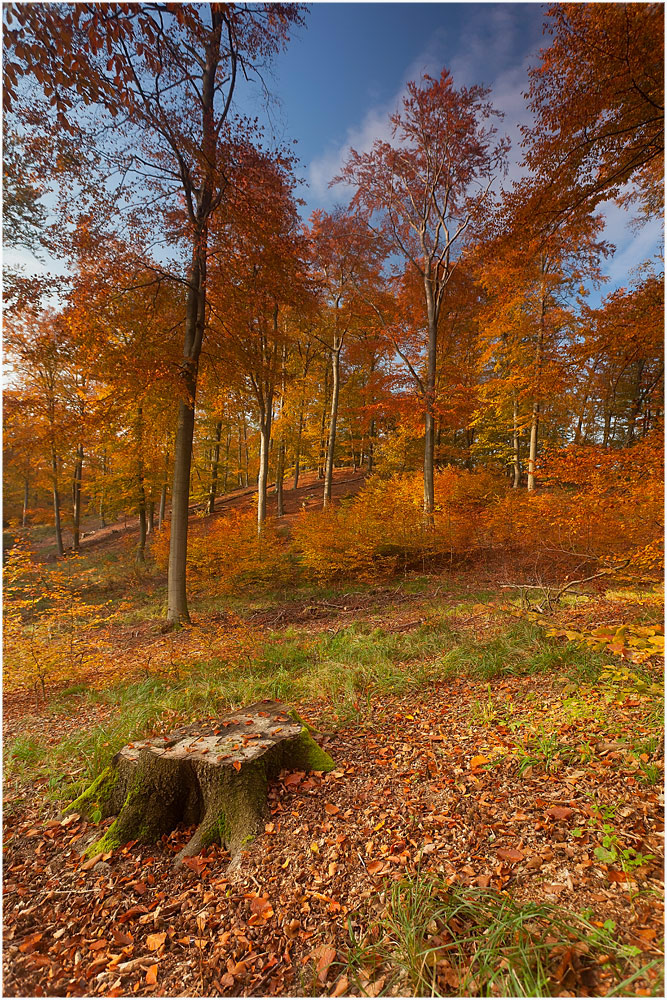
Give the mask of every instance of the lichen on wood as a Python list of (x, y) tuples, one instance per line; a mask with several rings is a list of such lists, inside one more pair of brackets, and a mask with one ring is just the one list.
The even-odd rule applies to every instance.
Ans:
[(181, 728), (168, 736), (127, 744), (113, 759), (109, 767), (67, 809), (91, 817), (118, 816), (102, 838), (88, 848), (88, 856), (116, 848), (129, 841), (155, 842), (179, 823), (198, 825), (194, 835), (176, 858), (176, 864), (212, 843), (220, 843), (236, 857), (246, 842), (259, 829), (266, 802), (268, 782), (286, 768), (327, 772), (335, 766), (332, 758), (313, 740), (311, 728), (292, 710), (274, 701), (263, 701), (226, 716), (218, 722)]

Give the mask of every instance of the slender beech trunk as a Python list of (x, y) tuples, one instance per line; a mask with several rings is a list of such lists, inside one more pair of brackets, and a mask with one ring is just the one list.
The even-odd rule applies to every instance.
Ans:
[(369, 476), (373, 470), (374, 456), (375, 426), (375, 418), (372, 418), (370, 423), (369, 432), (367, 464), (367, 469)]
[[(283, 493), (286, 449), (284, 430), (282, 430), (278, 444), (278, 450), (276, 466), (276, 491), (277, 517), (282, 517), (284, 513)], [(281, 393), (279, 414), (282, 417), (284, 411), (286, 387), (286, 376), (287, 346), (283, 345), (281, 360)]]
[(520, 438), (518, 422), (518, 397), (515, 389), (513, 395), (513, 470), (514, 474), (513, 483), (513, 488), (518, 489), (520, 484), (521, 474), (520, 447)]
[(155, 527), (155, 502), (151, 499), (147, 505), (147, 516), (148, 520), (147, 531), (149, 535), (154, 533)]
[(258, 496), (258, 511), (257, 515), (258, 525), (258, 534), (260, 534), (266, 518), (266, 498), (268, 477), (272, 416), (272, 399), (270, 394), (263, 408), (260, 409), (260, 447), (257, 492)]
[(247, 431), (247, 424), (245, 412), (244, 412), (242, 425), (243, 431), (244, 460), (243, 483), (244, 488), (248, 488), (249, 484), (249, 455)]
[(22, 527), (27, 527), (27, 519), (29, 503), (29, 480), (28, 476), (24, 476), (24, 490), (22, 514)]
[(52, 447), (51, 453), (52, 461), (53, 491), (54, 523), (56, 538), (57, 549), (60, 556), (64, 556), (64, 550), (62, 534), (60, 500), (58, 485), (58, 460), (54, 445)]
[(635, 425), (641, 409), (642, 396), (641, 393), (641, 384), (645, 363), (644, 359), (639, 359), (636, 363), (636, 369), (635, 390), (628, 425), (625, 442), (626, 448), (633, 443), (635, 432)]
[(238, 431), (238, 442), (237, 465), (237, 483), (238, 487), (243, 487), (242, 456), (242, 434), (241, 425), (239, 424), (237, 429)]
[(336, 437), (336, 431), (340, 386), (340, 356), (342, 344), (341, 338), (335, 337), (331, 356), (332, 366), (332, 395), (329, 426), (329, 436), (324, 481), (323, 508), (327, 507), (330, 502), (332, 485)]
[(135, 434), (135, 440), (137, 452), (137, 470), (136, 474), (137, 486), (137, 507), (139, 518), (139, 539), (136, 557), (138, 562), (145, 563), (145, 549), (147, 534), (147, 509), (144, 479), (143, 444), (143, 408), (138, 407)]
[(72, 483), (73, 519), (73, 550), (78, 553), (80, 545), (81, 492), (82, 470), (84, 455), (83, 444), (79, 443), (77, 446), (73, 479)]
[(222, 488), (223, 495), (227, 491), (229, 472), (229, 459), (231, 440), (231, 427), (228, 426), (226, 441), (225, 455), (224, 472)]
[(211, 477), (208, 502), (208, 514), (214, 513), (215, 502), (217, 490), (218, 473), (220, 453), (220, 446), (222, 430), (222, 421), (216, 422), (215, 437), (215, 442), (212, 451), (213, 458), (211, 469)]
[(324, 391), (322, 414), (320, 428), (320, 449), (317, 476), (317, 480), (324, 479), (324, 471), (326, 452), (326, 416), (329, 405), (328, 394), (329, 366), (325, 366)]
[[(536, 484), (536, 468), (538, 444), (540, 413), (540, 397), (536, 395), (534, 400), (531, 418), (527, 482), (527, 491), (534, 491)], [(544, 328), (546, 308), (546, 297), (543, 283), (541, 294), (540, 321), (536, 352), (536, 392), (539, 392), (544, 340)]]
[(168, 486), (169, 462), (169, 451), (167, 451), (165, 455), (164, 477), (161, 490), (158, 519), (158, 530), (160, 530), (165, 519), (166, 507), (166, 502)]
[[(221, 34), (225, 15), (221, 5), (210, 5), (212, 29), (206, 49), (202, 73), (200, 96), (202, 116), (202, 149), (205, 172), (198, 190), (189, 191), (193, 226), (192, 258), (188, 282), (185, 317), (184, 344), (180, 372), (181, 387), (174, 454), (169, 561), (167, 595), (168, 607), (167, 618), (169, 623), (189, 622), (186, 585), (187, 545), (190, 484), (198, 370), (205, 324), (207, 261), (209, 219), (214, 207), (214, 171), (218, 158), (218, 135), (215, 118), (216, 73), (221, 60)], [(233, 75), (229, 84), (230, 94), (234, 84)], [(237, 68), (234, 60), (232, 72)]]
[(305, 399), (303, 395), (300, 404), (298, 425), (295, 452), (295, 465), (293, 489), (296, 490), (298, 486), (300, 471), (300, 460), (302, 436), (303, 431)]
[(106, 447), (103, 451), (102, 460), (102, 482), (99, 505), (99, 515), (100, 523), (102, 528), (106, 527), (105, 514), (105, 509), (106, 489), (105, 484), (108, 471)]
[(436, 371), (438, 314), (434, 297), (430, 274), (426, 273), (424, 280), (427, 308), (428, 332), (427, 372), (425, 386), (425, 428), (424, 451), (424, 512), (426, 524), (432, 525), (435, 502), (434, 491), (434, 411)]

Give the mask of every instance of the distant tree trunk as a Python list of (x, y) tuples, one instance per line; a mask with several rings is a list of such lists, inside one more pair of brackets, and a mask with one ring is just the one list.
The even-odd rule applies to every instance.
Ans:
[(368, 453), (367, 458), (367, 470), (369, 475), (372, 473), (374, 460), (374, 444), (376, 427), (375, 424), (375, 418), (372, 418), (369, 429)]
[(432, 525), (435, 502), (434, 486), (434, 412), (436, 377), (438, 310), (434, 296), (431, 275), (427, 272), (424, 277), (425, 294), (427, 307), (428, 329), (427, 370), (425, 385), (425, 415), (424, 456), (424, 510), (425, 520), (428, 525)]
[(226, 441), (224, 472), (222, 491), (224, 495), (227, 491), (228, 480), (229, 474), (229, 459), (231, 440), (232, 433), (231, 430), (231, 426), (228, 426)]
[(60, 556), (64, 556), (64, 549), (62, 535), (60, 503), (58, 484), (58, 460), (54, 445), (52, 447), (52, 460), (53, 492), (54, 524), (55, 529), (57, 549)]
[(514, 473), (513, 484), (513, 489), (519, 489), (521, 474), (520, 449), (520, 439), (518, 421), (518, 398), (515, 390), (513, 396), (513, 469)]
[(328, 399), (328, 392), (329, 368), (327, 364), (325, 368), (324, 389), (323, 405), (320, 429), (320, 450), (317, 474), (317, 480), (323, 479), (325, 470), (324, 468), (326, 452), (326, 439), (325, 435), (326, 429), (326, 416), (329, 404)]
[(260, 447), (257, 491), (258, 495), (258, 511), (257, 515), (258, 527), (258, 534), (260, 534), (266, 518), (266, 500), (268, 476), (272, 417), (272, 399), (270, 394), (264, 405), (260, 410)]
[(105, 514), (105, 508), (106, 490), (105, 483), (108, 471), (106, 448), (103, 450), (102, 461), (102, 482), (99, 505), (99, 515), (100, 523), (102, 528), (106, 527)]
[(143, 439), (143, 408), (139, 407), (137, 413), (137, 418), (135, 428), (135, 437), (137, 452), (137, 506), (139, 518), (139, 542), (137, 548), (137, 562), (145, 563), (145, 549), (147, 534), (147, 519), (146, 498), (144, 482)]
[(249, 483), (249, 456), (247, 432), (247, 427), (246, 416), (244, 412), (242, 421), (244, 452), (244, 465), (243, 486), (248, 489)]
[(24, 493), (23, 497), (22, 520), (22, 527), (27, 527), (27, 521), (29, 502), (29, 481), (28, 476), (24, 476)]
[(636, 368), (635, 391), (626, 434), (625, 445), (627, 447), (631, 445), (634, 439), (635, 431), (635, 425), (641, 409), (642, 398), (641, 391), (641, 384), (645, 363), (644, 359), (639, 359), (636, 363)]
[(332, 363), (332, 375), (333, 379), (329, 429), (329, 435), (325, 474), (323, 500), (323, 508), (327, 507), (330, 501), (332, 485), (336, 438), (336, 431), (340, 386), (340, 354), (343, 341), (335, 336), (331, 359)]
[[(281, 517), (284, 515), (283, 492), (286, 448), (284, 431), (281, 431), (278, 447), (276, 467), (276, 489), (277, 517)], [(283, 345), (281, 360), (281, 387), (280, 408), (279, 413), (282, 418), (285, 404), (286, 378), (287, 346)]]
[(168, 486), (169, 457), (169, 453), (168, 449), (165, 455), (164, 477), (161, 490), (158, 520), (158, 529), (161, 529), (163, 523), (165, 518), (166, 510), (166, 501)]
[(214, 512), (215, 503), (217, 488), (218, 473), (222, 427), (222, 421), (217, 421), (215, 432), (215, 443), (212, 451), (213, 457), (211, 472), (211, 477), (208, 502), (208, 513), (210, 514)]
[(293, 489), (296, 490), (298, 486), (300, 471), (300, 458), (304, 416), (305, 399), (302, 397), (300, 405), (298, 426), (295, 450), (295, 465)]
[(76, 453), (76, 459), (72, 484), (73, 516), (73, 548), (75, 552), (79, 552), (80, 538), (81, 496), (82, 469), (84, 454), (83, 444), (78, 443)]
[[(530, 431), (529, 452), (527, 482), (527, 491), (534, 491), (536, 484), (536, 469), (539, 429), (540, 407), (540, 398), (536, 395), (533, 404)], [(542, 364), (542, 358), (544, 339), (544, 328), (546, 309), (546, 301), (545, 288), (543, 283), (541, 294), (540, 323), (536, 351), (536, 394), (539, 390)]]
[(155, 503), (152, 499), (148, 502), (147, 507), (148, 525), (147, 530), (149, 535), (154, 533), (155, 527)]

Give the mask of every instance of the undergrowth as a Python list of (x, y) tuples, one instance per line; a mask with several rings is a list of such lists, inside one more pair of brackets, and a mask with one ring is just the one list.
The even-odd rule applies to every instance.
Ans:
[(422, 873), (393, 885), (379, 928), (374, 928), (373, 941), (359, 941), (351, 934), (350, 971), (362, 964), (375, 963), (377, 972), (387, 970), (383, 993), (395, 992), (396, 987), (405, 995), (426, 996), (530, 996), (581, 995), (581, 989), (598, 993), (601, 974), (607, 996), (632, 996), (636, 988), (654, 979), (649, 995), (661, 995), (660, 961), (644, 962), (640, 948), (622, 943), (613, 920), (598, 926), (590, 922), (590, 914), (571, 913), (552, 904), (516, 901), (508, 894), (494, 890), (448, 885), (441, 876)]

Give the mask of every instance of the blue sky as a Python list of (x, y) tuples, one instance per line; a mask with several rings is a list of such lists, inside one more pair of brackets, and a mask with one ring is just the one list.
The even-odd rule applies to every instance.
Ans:
[[(480, 83), (491, 87), (495, 106), (506, 113), (502, 128), (512, 138), (513, 150), (510, 176), (518, 176), (520, 155), (518, 124), (530, 122), (523, 95), (528, 86), (527, 67), (538, 64), (540, 47), (549, 45), (543, 31), (545, 4), (524, 3), (312, 3), (304, 26), (294, 34), (286, 51), (274, 63), (270, 83), (281, 103), (272, 116), (277, 139), (298, 140), (294, 148), (301, 162), (299, 174), (306, 182), (300, 193), (306, 202), (303, 212), (306, 218), (315, 207), (331, 209), (336, 202), (346, 202), (349, 191), (327, 187), (343, 162), (350, 145), (367, 150), (375, 137), (388, 137), (387, 117), (398, 105), (407, 83), (426, 72), (436, 75), (445, 66), (452, 72), (456, 86)], [(662, 226), (655, 222), (634, 233), (628, 213), (611, 204), (601, 207), (607, 221), (606, 238), (618, 247), (614, 257), (606, 261), (605, 270), (610, 280), (603, 293), (630, 282), (630, 270), (654, 254), (661, 241)]]

